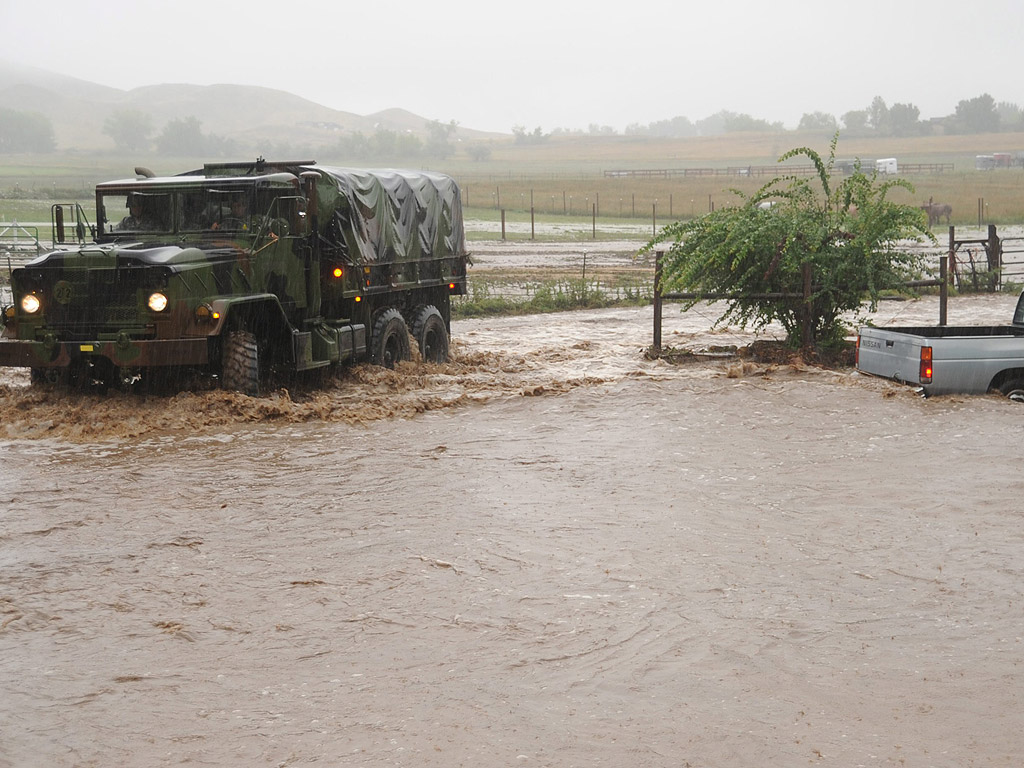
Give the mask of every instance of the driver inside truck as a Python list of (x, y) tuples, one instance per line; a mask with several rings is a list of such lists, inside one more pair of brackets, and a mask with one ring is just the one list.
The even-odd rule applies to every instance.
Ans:
[(129, 212), (113, 229), (117, 231), (151, 230), (156, 228), (155, 222), (146, 209), (144, 197), (136, 193), (129, 193), (126, 202), (126, 207)]
[(249, 217), (248, 204), (244, 195), (234, 195), (230, 201), (230, 210), (220, 221), (216, 221), (211, 225), (211, 229), (245, 230), (249, 229)]

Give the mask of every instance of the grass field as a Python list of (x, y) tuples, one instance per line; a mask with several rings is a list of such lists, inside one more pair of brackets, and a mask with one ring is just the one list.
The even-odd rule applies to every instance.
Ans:
[[(619, 169), (723, 168), (774, 165), (781, 154), (797, 146), (808, 146), (827, 157), (831, 134), (789, 132), (760, 134), (737, 134), (674, 140), (627, 137), (555, 137), (536, 145), (516, 144), (512, 139), (487, 141), (490, 157), (478, 162), (471, 159), (468, 146), (460, 146), (451, 158), (431, 164), (430, 169), (452, 174), (460, 182), (468, 217), (492, 216), (505, 209), (510, 215), (534, 213), (535, 221), (586, 221), (596, 214), (604, 224), (615, 221), (660, 224), (705, 213), (734, 199), (729, 190), (734, 188), (750, 194), (771, 178), (732, 176), (655, 178), (605, 177), (604, 171)], [(1024, 133), (959, 136), (839, 139), (837, 158), (896, 157), (901, 164), (954, 164), (953, 172), (905, 176), (915, 192), (895, 191), (894, 200), (918, 205), (932, 199), (952, 206), (955, 225), (1024, 223), (1024, 167), (976, 172), (973, 159), (980, 154), (1024, 152)], [(159, 174), (173, 174), (201, 166), (203, 159), (145, 156), (128, 158), (113, 154), (0, 157), (0, 221), (48, 221), (51, 202), (80, 202), (91, 214), (95, 183), (132, 176), (135, 165), (145, 165)], [(348, 166), (353, 163), (326, 151), (316, 159), (325, 164)]]

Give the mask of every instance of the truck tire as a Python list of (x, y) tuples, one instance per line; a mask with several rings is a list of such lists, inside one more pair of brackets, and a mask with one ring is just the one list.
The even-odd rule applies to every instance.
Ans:
[(395, 308), (390, 308), (380, 313), (373, 326), (371, 345), (371, 359), (374, 364), (393, 369), (398, 362), (411, 359), (409, 332), (402, 314)]
[(67, 385), (67, 369), (49, 368), (30, 368), (30, 382), (32, 386), (54, 386), (63, 384)]
[(251, 396), (259, 395), (260, 382), (259, 369), (259, 346), (254, 334), (245, 330), (230, 331), (225, 340), (222, 353), (222, 387), (226, 390), (236, 391)]
[(1013, 379), (1005, 382), (1000, 386), (1000, 392), (1008, 398), (1017, 402), (1024, 402), (1024, 379)]
[(447, 362), (449, 355), (449, 337), (443, 317), (437, 308), (432, 305), (420, 307), (413, 322), (412, 335), (417, 344), (424, 362), (439, 364)]

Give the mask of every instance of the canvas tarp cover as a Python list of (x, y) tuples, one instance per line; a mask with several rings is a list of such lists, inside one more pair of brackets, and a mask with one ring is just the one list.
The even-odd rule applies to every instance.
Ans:
[(462, 256), (465, 251), (465, 239), (459, 188), (453, 179), (443, 174), (392, 170), (375, 171), (342, 169), (316, 166), (309, 169), (319, 171), (327, 183), (320, 186), (320, 207), (324, 237), (345, 261), (356, 264), (400, 263)]

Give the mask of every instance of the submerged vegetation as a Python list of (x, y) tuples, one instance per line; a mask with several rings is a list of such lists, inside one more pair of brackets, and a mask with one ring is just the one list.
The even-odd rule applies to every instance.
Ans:
[(514, 281), (497, 276), (470, 276), (469, 295), (452, 302), (452, 318), (462, 318), (505, 315), (548, 313), (580, 309), (593, 309), (614, 306), (641, 306), (650, 304), (653, 296), (653, 274), (625, 282), (598, 277), (588, 279), (567, 277), (529, 281), (521, 279)]

